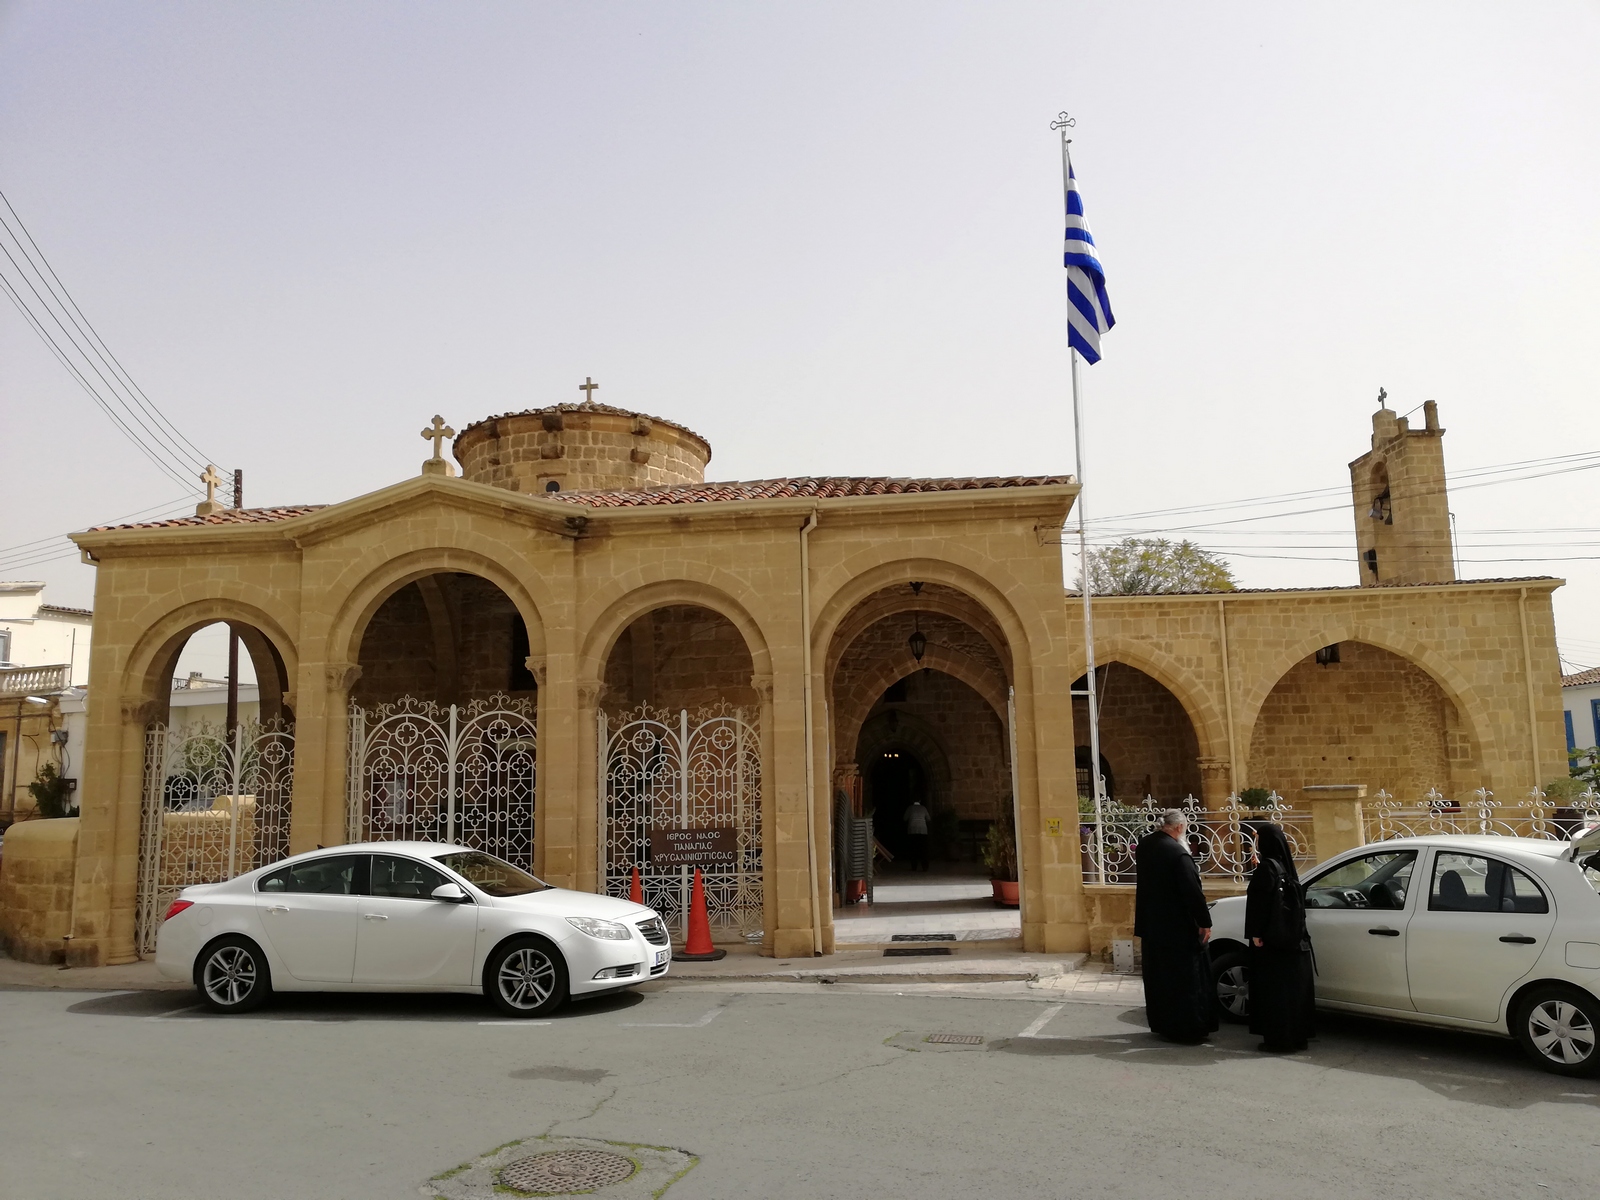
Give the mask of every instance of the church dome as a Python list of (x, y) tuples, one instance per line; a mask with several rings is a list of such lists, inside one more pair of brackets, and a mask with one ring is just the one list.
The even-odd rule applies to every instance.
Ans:
[(677, 423), (599, 403), (588, 403), (562, 404), (487, 418), (464, 428), (451, 447), (466, 479), (529, 494), (551, 491), (608, 491), (703, 483), (712, 448), (705, 439)]

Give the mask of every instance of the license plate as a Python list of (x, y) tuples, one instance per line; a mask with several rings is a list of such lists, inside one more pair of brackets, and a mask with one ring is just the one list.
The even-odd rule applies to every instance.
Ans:
[(669, 961), (671, 957), (671, 953), (670, 948), (656, 952), (654, 960), (654, 965), (659, 966)]

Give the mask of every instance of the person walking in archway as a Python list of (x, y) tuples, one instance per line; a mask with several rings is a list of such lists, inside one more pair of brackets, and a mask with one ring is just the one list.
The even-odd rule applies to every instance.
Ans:
[(909, 857), (912, 869), (926, 871), (930, 869), (929, 850), (929, 823), (931, 814), (927, 807), (923, 805), (920, 799), (915, 799), (905, 811), (904, 818), (907, 833)]
[(1134, 934), (1141, 939), (1147, 1022), (1152, 1032), (1165, 1040), (1188, 1044), (1203, 1042), (1219, 1026), (1212, 986), (1208, 944), (1213, 924), (1197, 868), (1187, 843), (1187, 817), (1178, 809), (1162, 812), (1160, 828), (1142, 838), (1136, 850), (1137, 887)]
[(1306, 1049), (1308, 1038), (1314, 1035), (1314, 986), (1312, 949), (1307, 930), (1303, 896), (1289, 843), (1283, 830), (1271, 821), (1252, 821), (1244, 823), (1254, 836), (1256, 866), (1248, 886), (1244, 932), (1249, 942), (1249, 989), (1250, 1031), (1264, 1037), (1259, 1049), (1274, 1053), (1289, 1053)]

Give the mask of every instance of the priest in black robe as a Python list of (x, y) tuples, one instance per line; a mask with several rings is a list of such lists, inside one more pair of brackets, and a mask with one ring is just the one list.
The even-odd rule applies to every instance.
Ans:
[(1141, 939), (1146, 1015), (1151, 1031), (1166, 1040), (1190, 1044), (1200, 1043), (1219, 1026), (1208, 948), (1212, 921), (1196, 865), (1187, 844), (1187, 819), (1179, 809), (1163, 812), (1160, 827), (1140, 840), (1136, 853), (1137, 884), (1134, 934)]

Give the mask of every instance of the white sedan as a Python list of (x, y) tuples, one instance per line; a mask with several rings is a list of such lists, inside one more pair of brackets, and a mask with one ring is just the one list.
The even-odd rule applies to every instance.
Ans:
[[(1600, 834), (1597, 829), (1570, 843), (1502, 836), (1440, 835), (1396, 839), (1363, 846), (1318, 866), (1304, 875), (1306, 918), (1315, 957), (1317, 1006), (1373, 1016), (1515, 1037), (1539, 1066), (1562, 1075), (1592, 1075), (1600, 1071)], [(1222, 1015), (1238, 1021), (1248, 1014), (1248, 959), (1244, 934), (1245, 898), (1229, 897), (1213, 904), (1212, 961)]]
[(166, 913), (157, 937), (157, 968), (168, 978), (193, 980), (206, 1006), (223, 1013), (254, 1009), (276, 991), (482, 992), (509, 1017), (529, 1017), (556, 1009), (570, 996), (593, 995), (666, 975), (672, 958), (668, 930), (655, 911), (626, 900), (553, 887), (494, 856), (456, 844), (390, 842), (347, 845), (299, 855), (224, 882), (185, 888)]

